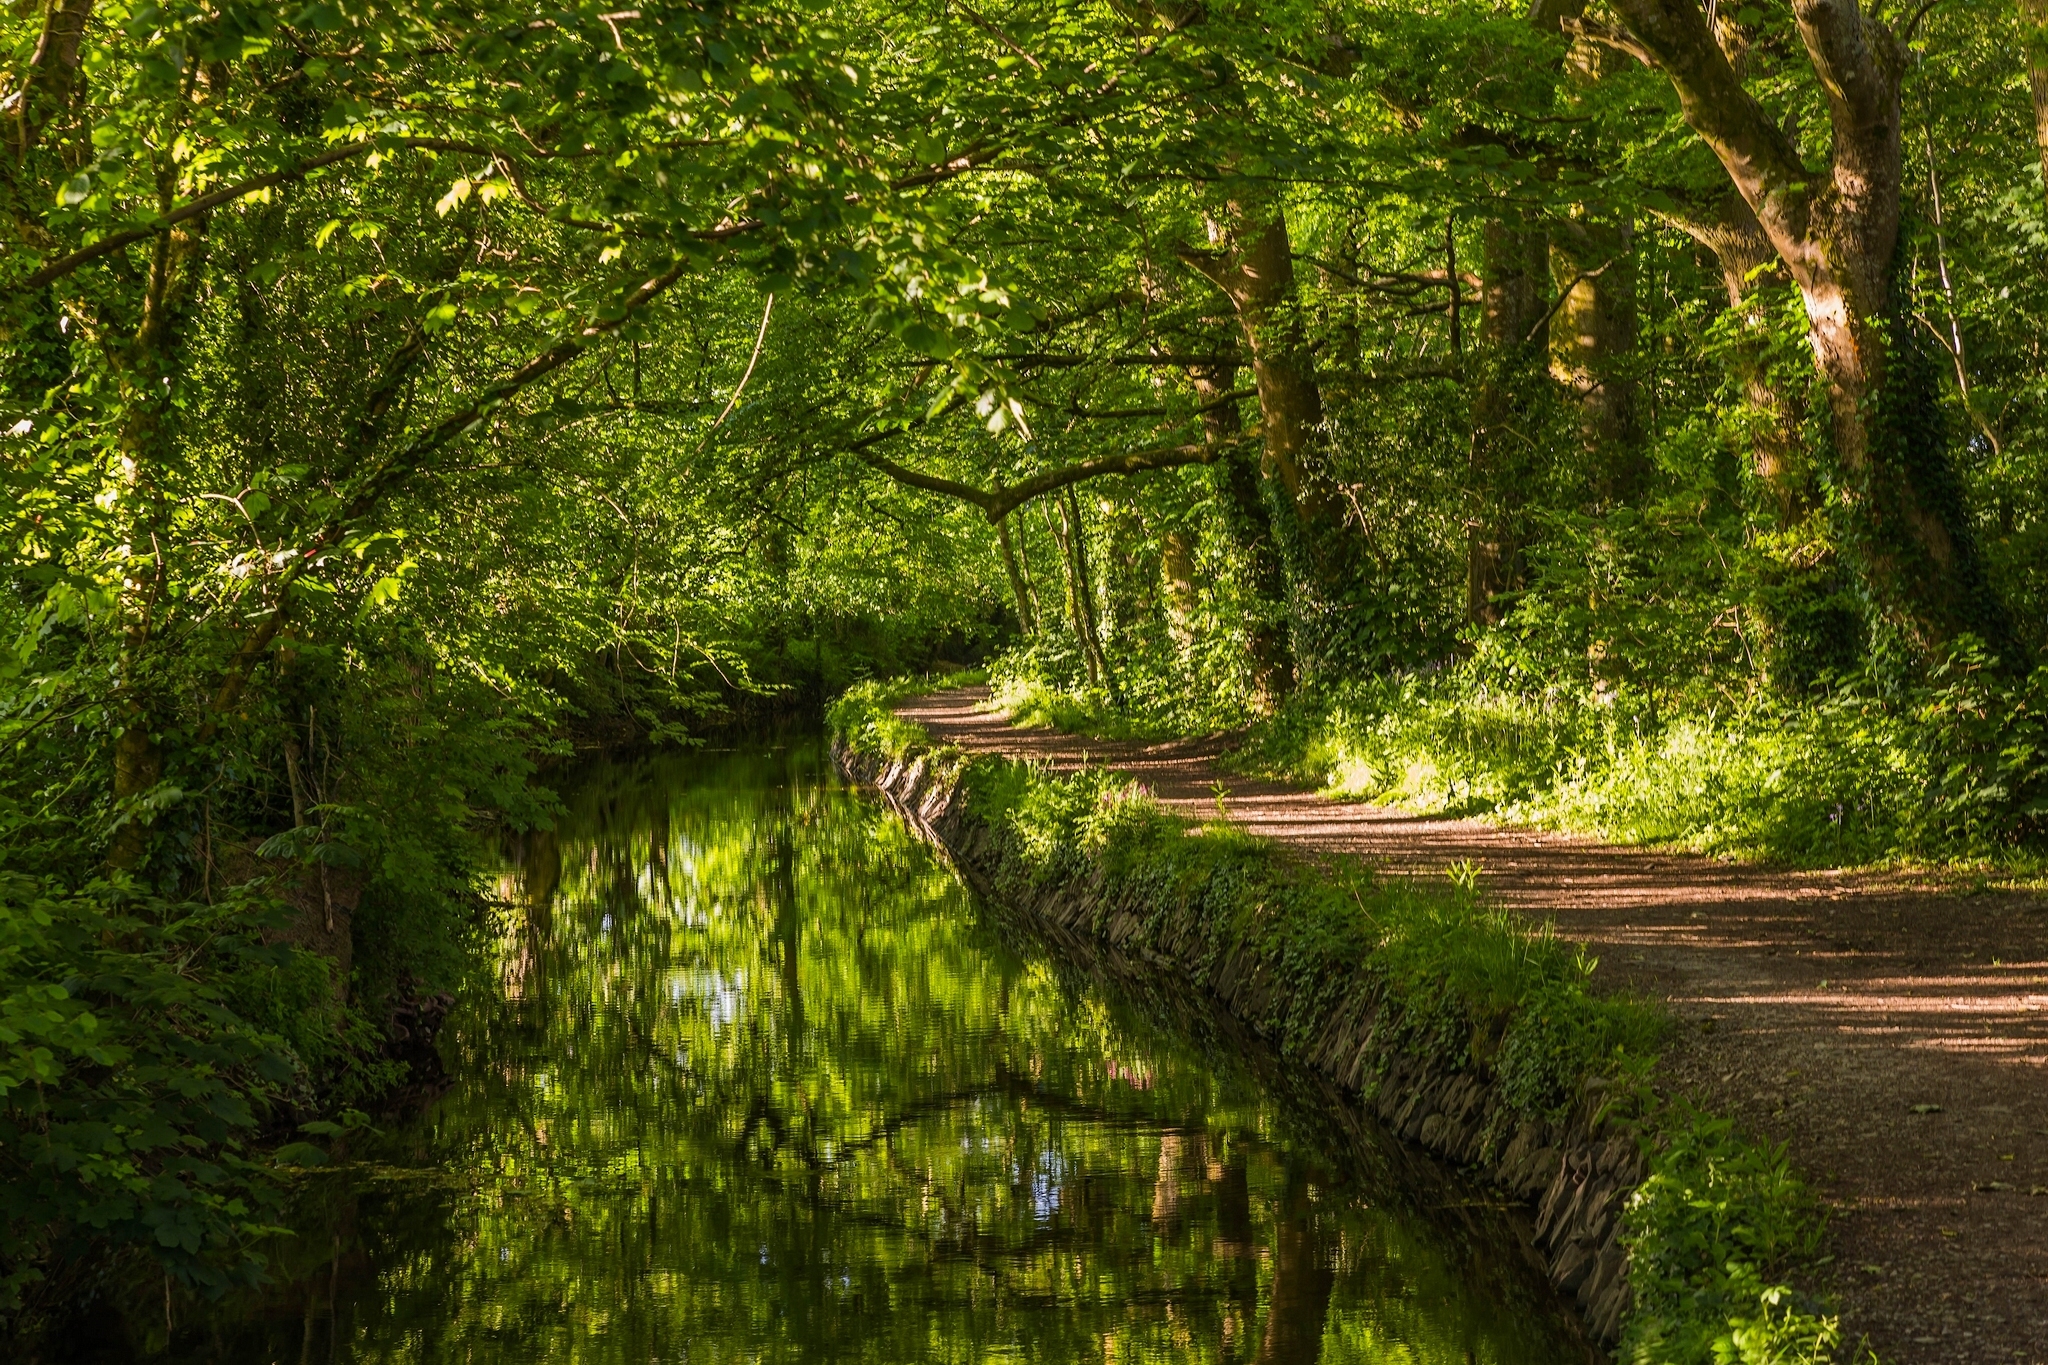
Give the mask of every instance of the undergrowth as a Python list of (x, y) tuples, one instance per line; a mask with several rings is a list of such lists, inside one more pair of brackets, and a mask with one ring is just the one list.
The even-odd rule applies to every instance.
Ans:
[(1170, 737), (1178, 733), (1177, 727), (1166, 721), (1117, 709), (1106, 694), (1097, 688), (1072, 692), (1032, 678), (1010, 677), (996, 679), (990, 704), (1018, 728), (1035, 729), (1046, 728), (1103, 739), (1150, 740)]
[[(1504, 1104), (1484, 1143), (1496, 1153), (1522, 1118), (1562, 1122), (1595, 1078), (1603, 1081), (1644, 1144), (1650, 1173), (1630, 1204), (1624, 1224), (1634, 1295), (1620, 1354), (1633, 1365), (1782, 1365), (1833, 1360), (1840, 1333), (1821, 1305), (1791, 1289), (1786, 1274), (1813, 1255), (1821, 1226), (1817, 1207), (1777, 1149), (1749, 1143), (1726, 1122), (1653, 1097), (1648, 1080), (1665, 1021), (1653, 1006), (1592, 991), (1593, 960), (1581, 949), (1489, 902), (1459, 869), (1440, 883), (1382, 876), (1350, 858), (1308, 864), (1228, 823), (1192, 823), (1165, 810), (1139, 783), (1097, 768), (1061, 778), (1033, 765), (951, 751), (939, 756), (958, 764), (968, 813), (997, 832), (1016, 856), (1004, 864), (1011, 894), (1079, 879), (1099, 884), (1102, 922), (1121, 912), (1139, 919), (1142, 943), (1167, 956), (1199, 986), (1213, 989), (1224, 962), (1243, 953), (1275, 984), (1265, 1017), (1247, 1020), (1295, 1056), (1309, 1049), (1332, 1014), (1366, 1005), (1377, 1010), (1374, 1039), (1382, 1066), (1396, 1054), (1490, 1077)], [(930, 746), (921, 730), (888, 710), (918, 685), (870, 685), (852, 690), (831, 709), (836, 734), (855, 749), (902, 760)]]
[(1976, 665), (1965, 654), (1918, 687), (1888, 690), (1863, 680), (1795, 701), (1769, 696), (1667, 716), (1649, 694), (1564, 687), (1521, 689), (1476, 667), (1354, 684), (1296, 697), (1281, 714), (1254, 728), (1236, 764), (1420, 812), (1488, 816), (1633, 842), (1665, 844), (1811, 866), (1909, 861), (1990, 863), (2017, 872), (2039, 868), (2041, 835), (2048, 826), (2048, 668), (2019, 680)]
[(1154, 740), (1228, 729), (1242, 721), (1244, 700), (1229, 689), (1205, 689), (1191, 674), (1141, 658), (1127, 659), (1115, 693), (1103, 685), (1089, 685), (1051, 642), (1041, 641), (1000, 655), (987, 670), (993, 704), (1015, 724), (1027, 728), (1048, 728), (1105, 739)]
[[(1908, 684), (1859, 675), (1793, 697), (1769, 692), (1711, 699), (1534, 675), (1500, 650), (1490, 650), (1446, 669), (1352, 681), (1301, 691), (1273, 715), (1251, 721), (1229, 767), (1421, 813), (1494, 819), (1570, 831), (1621, 842), (1664, 845), (1803, 866), (1910, 864), (1992, 867), (2014, 876), (2039, 876), (2048, 862), (2048, 666), (2021, 677), (1991, 667), (1980, 650), (1966, 644), (1930, 673)], [(1029, 675), (1020, 656), (998, 664), (996, 701), (1013, 722), (1105, 738), (1159, 739), (1193, 732), (1167, 712), (1119, 710), (1105, 695)]]

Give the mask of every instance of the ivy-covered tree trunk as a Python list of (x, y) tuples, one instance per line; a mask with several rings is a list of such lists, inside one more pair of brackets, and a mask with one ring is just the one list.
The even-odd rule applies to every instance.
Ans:
[(1752, 478), (1773, 535), (1747, 609), (1754, 626), (1744, 637), (1757, 663), (1777, 686), (1801, 691), (1822, 675), (1853, 669), (1864, 642), (1864, 627), (1851, 580), (1826, 521), (1826, 507), (1806, 436), (1806, 381), (1787, 382), (1783, 358), (1774, 356), (1769, 292), (1763, 271), (1777, 256), (1746, 203), (1731, 189), (1715, 201), (1672, 216), (1672, 223), (1715, 254), (1736, 330), (1732, 343), (1722, 350), (1732, 382), (1744, 399), (1740, 425)]
[(1216, 285), (1230, 300), (1250, 350), (1261, 419), (1265, 475), (1283, 495), (1273, 508), (1272, 527), (1288, 578), (1293, 660), (1307, 674), (1339, 665), (1345, 656), (1347, 591), (1353, 584), (1357, 541), (1346, 526), (1343, 500), (1323, 472), (1312, 467), (1323, 420), (1322, 398), (1297, 301), (1292, 246), (1284, 211), (1278, 203), (1233, 204), (1223, 221), (1211, 220), (1211, 251), (1185, 250), (1182, 258)]
[(1673, 216), (1669, 221), (1714, 254), (1738, 329), (1737, 343), (1726, 350), (1731, 378), (1743, 394), (1749, 410), (1745, 427), (1751, 471), (1780, 529), (1790, 529), (1806, 519), (1819, 505), (1819, 489), (1802, 447), (1803, 414), (1798, 398), (1772, 377), (1766, 295), (1757, 273), (1776, 260), (1775, 251), (1747, 204), (1732, 189), (1715, 201)]
[(1244, 425), (1236, 402), (1223, 399), (1230, 389), (1230, 375), (1220, 371), (1196, 372), (1192, 382), (1205, 401), (1203, 416), (1205, 441), (1224, 450), (1211, 469), (1223, 524), (1246, 570), (1246, 585), (1253, 600), (1245, 617), (1254, 706), (1266, 714), (1275, 711), (1293, 687), (1293, 669), (1286, 629), (1287, 585), (1273, 531), (1271, 505), (1258, 462), (1239, 441)]
[(1798, 29), (1826, 96), (1832, 135), (1832, 163), (1819, 173), (1807, 166), (1789, 136), (1745, 89), (1694, 0), (1614, 0), (1638, 47), (1672, 81), (1688, 123), (1720, 160), (1803, 297), (1813, 351), (1828, 392), (1833, 449), (1852, 519), (1854, 549), (1873, 596), (1925, 651), (1936, 649), (1971, 631), (2001, 650), (2010, 646), (2011, 626), (1984, 573), (1938, 403), (1935, 374), (1899, 292), (1902, 200), (1901, 83), (1908, 54), (1894, 34), (1853, 0), (1793, 0)]

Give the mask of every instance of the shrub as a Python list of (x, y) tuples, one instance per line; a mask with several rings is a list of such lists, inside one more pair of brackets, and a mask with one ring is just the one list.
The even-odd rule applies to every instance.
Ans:
[(236, 1009), (233, 994), (263, 988), (279, 1018), (301, 1015), (331, 994), (323, 963), (261, 939), (275, 905), (246, 888), (213, 904), (165, 900), (140, 893), (124, 882), (97, 880), (75, 890), (19, 873), (0, 873), (0, 1313), (13, 1314), (47, 1264), (67, 1264), (96, 1242), (147, 1250), (169, 1275), (205, 1293), (256, 1277), (275, 1193), (266, 1167), (251, 1151), (259, 1126), (301, 1068), (287, 1040)]

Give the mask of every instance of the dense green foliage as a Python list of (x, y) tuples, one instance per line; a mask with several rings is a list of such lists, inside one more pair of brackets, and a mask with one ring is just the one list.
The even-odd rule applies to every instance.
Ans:
[(1820, 1225), (1816, 1202), (1777, 1151), (1748, 1142), (1727, 1123), (1655, 1096), (1647, 1084), (1663, 1021), (1645, 1004), (1593, 993), (1585, 952), (1485, 901), (1470, 877), (1433, 884), (1379, 876), (1349, 858), (1309, 865), (1227, 823), (1192, 824), (1164, 810), (1135, 783), (1099, 768), (1060, 778), (1028, 764), (940, 749), (886, 707), (896, 689), (858, 688), (835, 706), (832, 720), (841, 741), (867, 752), (949, 766), (956, 772), (969, 814), (1022, 856), (1004, 872), (1020, 880), (1010, 895), (1066, 884), (1098, 886), (1101, 919), (1129, 914), (1140, 928), (1124, 945), (1160, 952), (1199, 986), (1214, 988), (1227, 963), (1272, 982), (1269, 1017), (1249, 1021), (1288, 1053), (1308, 1053), (1332, 1020), (1374, 1013), (1368, 1094), (1395, 1056), (1485, 1077), (1505, 1103), (1482, 1140), (1496, 1154), (1521, 1119), (1564, 1121), (1594, 1081), (1605, 1088), (1607, 1110), (1632, 1126), (1649, 1157), (1649, 1173), (1625, 1215), (1633, 1300), (1619, 1352), (1631, 1363), (1824, 1361), (1840, 1342), (1834, 1320), (1783, 1280), (1816, 1254)]
[[(1906, 7), (1639, 0), (1008, 1), (983, 7), (663, 0), (634, 8), (399, 0), (43, 0), (0, 15), (0, 823), (6, 1130), (98, 1144), (77, 1166), (0, 1148), (8, 1182), (30, 1192), (0, 1220), (0, 1313), (95, 1237), (199, 1287), (253, 1272), (261, 1186), (247, 1147), (372, 1099), (400, 1075), (389, 1021), (475, 961), (491, 841), (551, 819), (538, 767), (578, 741), (689, 741), (722, 721), (818, 701), (861, 677), (1008, 656), (999, 674), (1061, 711), (1134, 732), (1273, 721), (1268, 761), (1361, 791), (1796, 858), (2033, 857), (2044, 818), (2039, 655), (2048, 626), (2048, 372), (2041, 352), (2048, 240), (2021, 13), (2011, 0)], [(221, 1046), (198, 1102), (165, 1058)], [(138, 1213), (91, 1222), (114, 1169)]]

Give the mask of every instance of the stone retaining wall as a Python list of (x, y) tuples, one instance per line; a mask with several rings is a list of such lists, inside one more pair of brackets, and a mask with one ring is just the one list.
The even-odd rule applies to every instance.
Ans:
[[(1490, 1077), (1475, 1071), (1447, 1072), (1406, 1054), (1389, 1054), (1374, 1041), (1374, 1001), (1358, 1001), (1334, 1011), (1314, 1041), (1296, 1054), (1351, 1095), (1399, 1137), (1465, 1167), (1535, 1209), (1535, 1239), (1554, 1284), (1578, 1301), (1590, 1333), (1605, 1344), (1616, 1340), (1629, 1301), (1624, 1250), (1619, 1243), (1618, 1214), (1645, 1172), (1636, 1135), (1601, 1119), (1603, 1083), (1590, 1080), (1564, 1123), (1520, 1122), (1507, 1141), (1487, 1144), (1484, 1135), (1505, 1130), (1502, 1105)], [(877, 788), (922, 836), (942, 851), (976, 892), (1067, 934), (1086, 935), (1167, 971), (1192, 966), (1175, 957), (1175, 944), (1198, 942), (1197, 925), (1170, 926), (1147, 943), (1136, 941), (1152, 907), (1120, 905), (1092, 875), (1046, 885), (1006, 871), (1016, 855), (999, 832), (971, 816), (960, 798), (959, 765), (927, 752), (899, 762), (852, 750), (835, 739), (834, 758), (849, 780)], [(1248, 948), (1219, 963), (1211, 978), (1215, 996), (1249, 1028), (1270, 1015), (1275, 992), (1287, 988)]]

